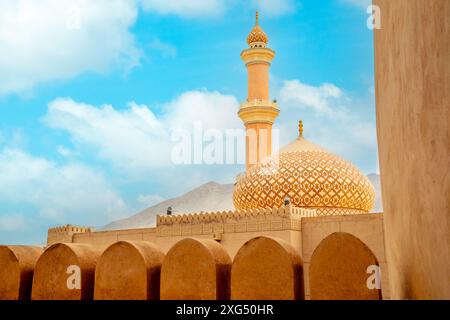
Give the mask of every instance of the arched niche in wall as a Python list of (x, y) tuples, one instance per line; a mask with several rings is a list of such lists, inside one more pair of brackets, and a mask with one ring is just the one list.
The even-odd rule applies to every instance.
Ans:
[(358, 238), (348, 233), (338, 232), (330, 235), (321, 241), (312, 254), (309, 269), (309, 276), (310, 296), (311, 300), (377, 300), (381, 299), (379, 264), (377, 259), (370, 249)]
[(101, 250), (93, 245), (77, 243), (56, 243), (46, 249), (37, 262), (35, 268), (32, 287), (32, 300), (89, 300), (93, 299), (95, 270), (97, 261), (101, 254)]
[(178, 242), (168, 251), (162, 265), (161, 274), (161, 289), (160, 296), (161, 300), (224, 300), (229, 299), (230, 293), (230, 281), (231, 259), (223, 246), (213, 240), (205, 239), (186, 238)]
[(158, 300), (160, 289), (160, 271), (164, 256), (160, 249), (151, 242), (141, 241), (120, 241), (111, 245), (104, 251), (97, 264), (95, 275), (95, 279), (94, 300)]
[(237, 300), (300, 300), (304, 299), (303, 283), (303, 270), (302, 261), (299, 254), (292, 246), (281, 239), (277, 238), (263, 236), (251, 239), (242, 246), (236, 255), (233, 262), (231, 277), (231, 298)]

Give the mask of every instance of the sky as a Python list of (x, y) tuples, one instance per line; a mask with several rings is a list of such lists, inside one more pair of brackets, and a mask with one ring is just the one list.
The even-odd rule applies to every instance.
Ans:
[(244, 128), (237, 114), (239, 103), (246, 99), (247, 83), (245, 67), (239, 53), (247, 47), (246, 37), (254, 25), (256, 9), (260, 11), (260, 24), (269, 37), (269, 47), (277, 53), (270, 70), (270, 96), (277, 100), (281, 112), (275, 124), (281, 146), (297, 138), (297, 120), (303, 119), (305, 137), (355, 164), (366, 174), (378, 171), (374, 94), (373, 33), (366, 26), (368, 0), (246, 0), (96, 0), (1, 0), (0, 5), (0, 244), (45, 244), (47, 228), (63, 224), (72, 224), (99, 227), (113, 220), (127, 217), (163, 200), (180, 195), (206, 182), (233, 183), (237, 174), (245, 170), (243, 163), (225, 164), (215, 163), (181, 164), (173, 162), (174, 132), (180, 131), (192, 134), (199, 127), (205, 132), (223, 133), (226, 129)]

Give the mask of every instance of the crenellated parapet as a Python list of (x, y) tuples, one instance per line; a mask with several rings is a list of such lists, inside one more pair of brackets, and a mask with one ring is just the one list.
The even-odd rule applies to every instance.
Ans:
[(68, 225), (54, 227), (48, 229), (48, 232), (57, 233), (63, 233), (68, 232), (79, 233), (92, 232), (92, 228), (88, 227), (83, 227), (66, 224)]
[(217, 212), (204, 212), (187, 214), (171, 215), (157, 215), (157, 236), (180, 236), (203, 235), (208, 235), (212, 234), (220, 238), (220, 234), (229, 233), (286, 230), (300, 230), (301, 226), (300, 221), (302, 217), (312, 217), (317, 215), (314, 209), (297, 208), (289, 205), (278, 208), (266, 209), (255, 209)]
[(315, 209), (308, 209), (289, 206), (284, 206), (279, 208), (239, 210), (231, 211), (204, 212), (172, 215), (157, 215), (157, 226), (184, 223), (202, 223), (225, 222), (232, 220), (238, 220), (248, 218), (260, 218), (283, 217), (295, 218), (297, 219), (303, 217), (312, 217), (317, 215)]
[(93, 229), (89, 227), (84, 227), (67, 224), (68, 225), (54, 227), (48, 229), (47, 246), (58, 242), (71, 243), (73, 242), (73, 235), (80, 233), (89, 233), (93, 231)]

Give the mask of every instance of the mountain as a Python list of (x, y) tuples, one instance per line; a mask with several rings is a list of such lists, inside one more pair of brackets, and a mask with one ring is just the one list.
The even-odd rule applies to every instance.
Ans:
[[(223, 211), (234, 210), (232, 198), (233, 190), (233, 184), (221, 184), (214, 182), (208, 182), (178, 197), (166, 200), (158, 204), (148, 208), (128, 218), (111, 222), (101, 229), (105, 230), (124, 229), (144, 227), (150, 227), (156, 225), (156, 214), (164, 214), (169, 206), (172, 207), (173, 214), (182, 213), (188, 213), (204, 211)], [(379, 175), (370, 173), (367, 177), (375, 187), (376, 194), (375, 207), (371, 212), (382, 212), (380, 181)]]
[(221, 184), (214, 182), (209, 182), (192, 190), (181, 196), (166, 200), (158, 204), (148, 208), (128, 218), (111, 222), (102, 229), (108, 230), (155, 226), (156, 220), (156, 215), (166, 213), (168, 206), (172, 207), (173, 214), (182, 213), (188, 213), (204, 211), (213, 211), (234, 210), (232, 198), (233, 190), (233, 184)]

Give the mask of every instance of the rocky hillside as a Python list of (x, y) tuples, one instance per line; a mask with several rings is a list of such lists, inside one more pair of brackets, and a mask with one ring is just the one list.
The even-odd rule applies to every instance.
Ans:
[(232, 200), (233, 184), (219, 184), (215, 182), (209, 182), (200, 186), (181, 196), (166, 200), (158, 204), (148, 208), (128, 218), (111, 222), (103, 228), (107, 230), (154, 226), (156, 221), (156, 215), (165, 213), (168, 207), (172, 207), (173, 214), (206, 211), (212, 211), (233, 210), (234, 206)]

